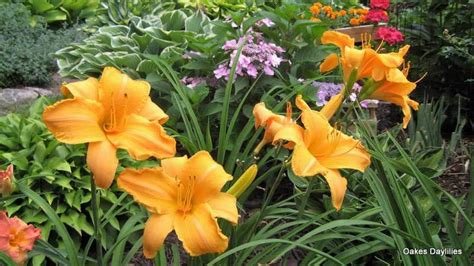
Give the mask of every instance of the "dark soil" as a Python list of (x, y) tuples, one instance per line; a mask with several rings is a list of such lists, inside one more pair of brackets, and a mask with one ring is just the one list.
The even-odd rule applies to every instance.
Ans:
[[(470, 172), (472, 160), (467, 155), (460, 152), (448, 159), (448, 166), (444, 173), (437, 178), (438, 184), (448, 192), (455, 197), (459, 197), (468, 193), (470, 188), (470, 182), (471, 180), (470, 175), (474, 174)], [(463, 140), (462, 147), (474, 147), (474, 138), (467, 138)]]

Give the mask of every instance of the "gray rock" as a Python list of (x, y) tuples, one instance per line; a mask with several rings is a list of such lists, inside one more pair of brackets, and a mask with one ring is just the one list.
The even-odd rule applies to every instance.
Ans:
[(28, 90), (36, 92), (39, 96), (52, 96), (54, 94), (53, 91), (41, 88), (33, 87), (25, 87), (24, 90)]
[(13, 89), (13, 88), (0, 89), (0, 115), (3, 115), (9, 112), (13, 111), (17, 111), (33, 102), (36, 99), (41, 96), (50, 96), (54, 94), (51, 91), (44, 89), (33, 87), (26, 87), (21, 89), (17, 88)]

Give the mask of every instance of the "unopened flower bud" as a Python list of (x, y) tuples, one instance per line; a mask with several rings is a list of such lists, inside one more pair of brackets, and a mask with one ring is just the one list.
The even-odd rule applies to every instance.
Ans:
[(244, 172), (234, 184), (227, 192), (228, 193), (233, 195), (237, 198), (247, 189), (254, 180), (257, 174), (258, 168), (256, 164), (253, 164)]
[(7, 170), (0, 170), (0, 192), (4, 198), (8, 196), (13, 192), (15, 187), (13, 182), (14, 180), (13, 169), (13, 165), (11, 164), (5, 169)]

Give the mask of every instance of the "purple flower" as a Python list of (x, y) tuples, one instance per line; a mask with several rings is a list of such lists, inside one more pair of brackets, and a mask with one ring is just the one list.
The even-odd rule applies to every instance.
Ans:
[(226, 66), (225, 64), (220, 64), (216, 70), (214, 70), (214, 74), (217, 79), (221, 78), (222, 77), (226, 77), (227, 80), (229, 74), (229, 70)]
[(222, 48), (225, 51), (230, 52), (230, 60), (226, 63), (220, 64), (214, 72), (215, 77), (218, 79), (223, 77), (228, 81), (230, 70), (236, 57), (238, 48), (243, 44), (243, 46), (236, 67), (236, 76), (247, 76), (255, 79), (262, 72), (266, 75), (273, 76), (274, 72), (273, 67), (278, 67), (284, 59), (281, 57), (285, 50), (274, 43), (267, 43), (263, 38), (261, 33), (255, 32), (253, 30), (249, 30), (246, 36), (242, 37), (237, 40), (232, 40), (226, 41)]
[[(344, 84), (339, 84), (323, 82), (316, 82), (316, 81), (312, 83), (313, 87), (319, 88), (316, 94), (317, 98), (316, 105), (319, 106), (324, 106), (332, 97), (341, 92), (342, 88), (343, 88)], [(355, 83), (352, 89), (353, 92), (349, 95), (349, 101), (353, 102), (357, 100), (358, 94), (362, 88), (359, 84)], [(379, 101), (369, 100), (365, 100), (360, 103), (362, 108), (368, 108), (368, 103), (376, 103)]]
[(227, 51), (229, 50), (233, 50), (238, 49), (237, 41), (235, 40), (229, 40), (228, 42), (227, 40), (222, 48)]
[(272, 20), (268, 18), (263, 18), (265, 19), (262, 19), (256, 22), (256, 26), (259, 27), (265, 26), (270, 27), (274, 26), (275, 24)]
[(326, 104), (331, 98), (332, 97), (337, 94), (341, 91), (343, 85), (342, 84), (338, 84), (323, 82), (316, 82), (316, 81), (312, 83), (313, 87), (319, 88), (316, 94), (318, 99), (317, 98), (316, 105), (318, 106), (322, 106)]
[(184, 85), (191, 89), (194, 89), (196, 86), (205, 84), (206, 83), (206, 79), (202, 77), (188, 77), (186, 76), (182, 78), (181, 81)]

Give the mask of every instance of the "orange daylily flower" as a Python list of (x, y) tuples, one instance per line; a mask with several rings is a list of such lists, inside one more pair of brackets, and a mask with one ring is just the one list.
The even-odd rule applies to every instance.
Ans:
[(321, 65), (320, 70), (322, 72), (326, 72), (333, 69), (338, 65), (334, 62), (340, 61), (342, 65), (344, 76), (344, 80), (347, 80), (351, 74), (353, 70), (357, 70), (357, 80), (364, 78), (371, 77), (378, 82), (383, 79), (391, 68), (398, 68), (404, 61), (404, 57), (409, 48), (409, 44), (403, 47), (396, 53), (379, 53), (371, 48), (369, 43), (371, 39), (367, 38), (364, 42), (362, 50), (354, 47), (354, 39), (345, 34), (334, 31), (325, 31), (321, 39), (322, 44), (332, 44), (337, 46), (341, 52), (341, 60), (336, 60), (334, 53), (328, 56)]
[(311, 177), (318, 174), (324, 176), (330, 188), (333, 206), (338, 210), (341, 208), (347, 185), (347, 180), (341, 176), (339, 169), (354, 169), (362, 172), (370, 165), (370, 157), (364, 146), (358, 141), (336, 129), (332, 128), (325, 116), (319, 112), (311, 110), (299, 95), (296, 101), (298, 108), (302, 110), (302, 121), (304, 125), (304, 134), (302, 139), (296, 138), (284, 129), (280, 130), (275, 136), (275, 140), (283, 140), (292, 141), (296, 144), (294, 148), (291, 163), (292, 169), (296, 175), (306, 177)]
[(320, 72), (327, 72), (335, 68), (339, 65), (339, 56), (337, 55), (338, 54), (332, 53), (326, 57), (324, 61), (320, 64)]
[(414, 110), (418, 110), (419, 103), (409, 98), (409, 94), (416, 88), (416, 83), (408, 81), (406, 77), (408, 70), (402, 71), (396, 68), (393, 68), (388, 72), (387, 77), (381, 84), (380, 86), (376, 88), (374, 92), (370, 94), (367, 98), (376, 99), (393, 103), (401, 107), (404, 115), (403, 122), (403, 128), (406, 128), (408, 124), (411, 119), (411, 112), (410, 107), (414, 109)]
[[(269, 143), (274, 143), (274, 137), (278, 131), (284, 127), (287, 127), (297, 135), (302, 135), (303, 129), (293, 121), (291, 117), (292, 115), (291, 104), (287, 104), (286, 116), (278, 115), (269, 110), (265, 107), (265, 103), (261, 102), (261, 103), (256, 104), (253, 110), (253, 114), (255, 118), (255, 128), (264, 127), (265, 129), (264, 137), (255, 150), (255, 153), (258, 153), (263, 146)], [(284, 145), (285, 148), (292, 149), (295, 144), (291, 142)]]
[(27, 252), (32, 250), (34, 245), (35, 241), (40, 238), (41, 229), (35, 228), (32, 224), (28, 225), (20, 219), (16, 217), (8, 218), (6, 212), (0, 212), (0, 252), (3, 252), (12, 258), (17, 264), (22, 265), (27, 258)]
[(126, 149), (132, 158), (139, 160), (143, 160), (153, 156), (157, 158), (173, 157), (176, 151), (176, 142), (172, 137), (168, 136), (161, 125), (168, 120), (168, 116), (149, 98), (150, 86), (147, 81), (133, 80), (115, 68), (105, 67), (100, 80), (93, 78), (65, 85), (60, 90), (65, 94), (70, 94), (74, 98), (63, 100), (46, 108), (43, 114), (43, 119), (47, 127), (60, 142), (71, 144), (89, 143), (87, 155), (87, 163), (93, 174), (96, 183), (99, 187), (106, 188), (110, 186), (113, 181), (118, 163), (115, 151), (119, 148)]
[(325, 31), (322, 36), (321, 39), (321, 43), (324, 44), (333, 44), (340, 48), (341, 51), (343, 51), (345, 46), (353, 48), (354, 46), (355, 40), (348, 35), (335, 31)]
[(0, 170), (0, 193), (3, 197), (7, 197), (8, 196), (13, 192), (15, 187), (14, 182), (13, 184), (14, 178), (13, 165), (11, 164), (5, 169), (7, 170)]
[(222, 252), (226, 250), (228, 245), (228, 238), (222, 234), (217, 222), (216, 217), (224, 218), (234, 224), (238, 223), (238, 214), (235, 196), (220, 191), (226, 182), (232, 179), (232, 176), (226, 173), (222, 166), (215, 162), (207, 151), (200, 151), (189, 159), (185, 156), (161, 160), (161, 167), (136, 170), (130, 169), (124, 170), (118, 178), (118, 186), (133, 196), (136, 201), (146, 206), (152, 215), (146, 223), (144, 231), (144, 255), (148, 258), (153, 258), (161, 247), (167, 235), (174, 229), (178, 237), (183, 243), (185, 250), (192, 256), (197, 256), (208, 253)]

